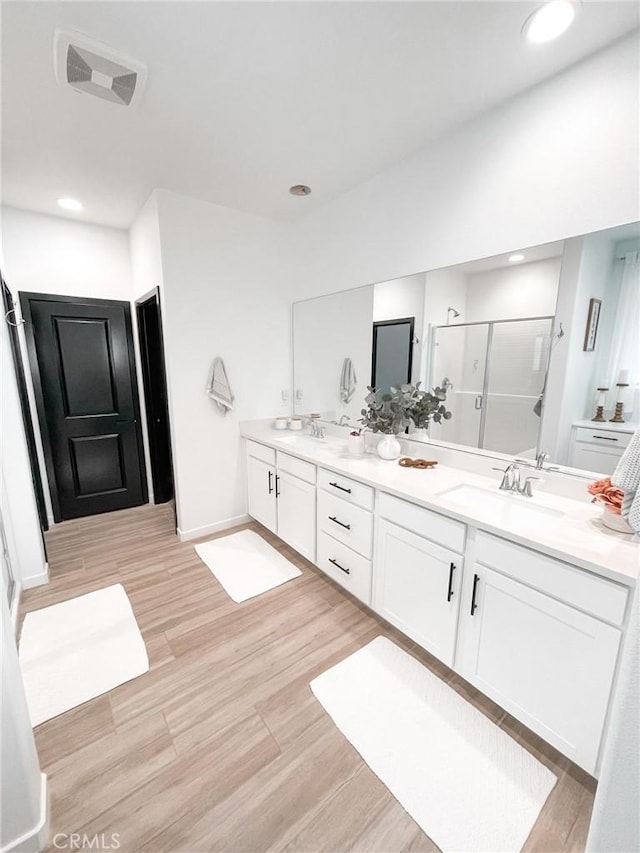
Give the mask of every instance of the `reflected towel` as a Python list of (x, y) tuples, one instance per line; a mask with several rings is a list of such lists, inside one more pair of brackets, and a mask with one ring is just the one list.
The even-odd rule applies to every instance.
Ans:
[(340, 400), (345, 404), (350, 402), (355, 393), (357, 385), (357, 379), (353, 365), (352, 360), (348, 357), (344, 359), (340, 382)]
[(225, 414), (233, 408), (234, 396), (231, 390), (228, 379), (225, 366), (222, 358), (216, 357), (211, 366), (207, 382), (206, 392), (209, 397), (214, 400), (221, 410)]
[(611, 478), (612, 484), (626, 492), (622, 508), (622, 515), (636, 532), (640, 532), (640, 428), (634, 434), (629, 444), (625, 450)]

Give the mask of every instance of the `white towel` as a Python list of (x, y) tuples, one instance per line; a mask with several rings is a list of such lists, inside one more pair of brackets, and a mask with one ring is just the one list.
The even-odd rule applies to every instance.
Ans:
[(348, 357), (344, 359), (340, 382), (340, 398), (342, 402), (346, 404), (350, 402), (355, 393), (357, 385), (357, 379), (353, 365), (352, 360)]
[(640, 534), (640, 428), (634, 434), (629, 444), (625, 450), (611, 478), (612, 484), (625, 492), (622, 510), (622, 515), (636, 532)]
[(206, 392), (210, 398), (214, 400), (221, 410), (225, 414), (233, 408), (234, 396), (230, 387), (224, 363), (222, 357), (216, 357), (211, 366), (207, 382)]

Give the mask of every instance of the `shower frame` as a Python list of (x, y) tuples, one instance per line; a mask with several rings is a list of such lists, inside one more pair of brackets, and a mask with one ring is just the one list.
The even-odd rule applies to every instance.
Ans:
[[(436, 339), (438, 331), (442, 329), (461, 328), (466, 328), (474, 326), (488, 326), (485, 356), (484, 374), (482, 393), (476, 396), (481, 398), (480, 411), (480, 420), (477, 449), (483, 449), (491, 368), (491, 349), (493, 341), (494, 326), (499, 324), (534, 321), (550, 320), (551, 326), (549, 332), (549, 347), (544, 372), (543, 388), (546, 387), (552, 349), (553, 327), (556, 315), (538, 315), (540, 316), (521, 317), (493, 320), (476, 321), (460, 323), (450, 323), (431, 326), (428, 353), (429, 362), (425, 373), (430, 379), (429, 387), (432, 388), (436, 386), (434, 375), (436, 348)], [(536, 443), (536, 449), (539, 443), (540, 431), (544, 414), (544, 398)]]

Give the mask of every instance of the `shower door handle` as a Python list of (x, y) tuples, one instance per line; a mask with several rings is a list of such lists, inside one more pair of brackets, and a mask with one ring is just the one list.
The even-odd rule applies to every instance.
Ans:
[(474, 405), (476, 410), (481, 410), (483, 405), (483, 396), (481, 395), (476, 395)]

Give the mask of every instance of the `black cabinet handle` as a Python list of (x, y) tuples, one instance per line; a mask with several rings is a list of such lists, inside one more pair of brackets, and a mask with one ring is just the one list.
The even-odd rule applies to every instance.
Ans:
[(352, 529), (350, 524), (345, 524), (340, 521), (335, 517), (330, 516), (329, 519), (330, 520), (335, 523), (348, 530)]
[(328, 558), (329, 562), (336, 566), (339, 569), (343, 572), (347, 574), (350, 574), (350, 569), (342, 567), (337, 561), (332, 558)]
[(608, 437), (596, 435), (592, 435), (593, 439), (599, 440), (603, 440), (617, 442), (619, 439), (616, 437)]
[(275, 478), (276, 488), (276, 498), (280, 497), (280, 493), (279, 486), (280, 476), (276, 474)]
[(351, 488), (345, 488), (341, 486), (335, 482), (330, 482), (329, 485), (333, 487), (349, 494), (353, 493), (352, 492)]
[(448, 585), (447, 602), (450, 602), (453, 596), (453, 574), (456, 567), (452, 561), (450, 564), (449, 580)]
[(476, 599), (477, 587), (480, 578), (478, 574), (474, 574), (473, 586), (471, 607), (470, 614), (472, 617), (477, 607)]
[(273, 491), (273, 487), (272, 482), (273, 475), (271, 471), (268, 471), (268, 492), (270, 495)]

